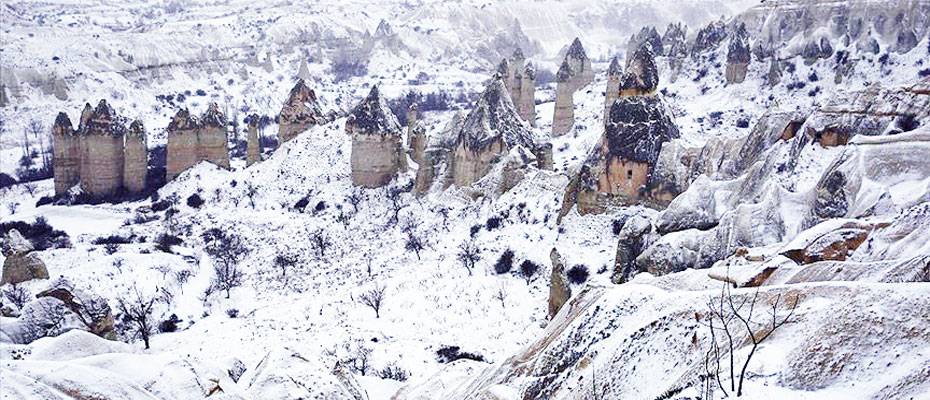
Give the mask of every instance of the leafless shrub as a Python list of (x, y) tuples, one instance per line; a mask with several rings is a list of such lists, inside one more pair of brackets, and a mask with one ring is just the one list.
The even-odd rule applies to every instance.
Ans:
[(359, 297), (358, 302), (371, 308), (376, 312), (376, 318), (380, 318), (380, 312), (385, 296), (386, 287), (376, 285), (374, 288), (363, 293)]
[(467, 270), (469, 275), (472, 275), (475, 265), (481, 259), (480, 250), (476, 245), (473, 240), (467, 240), (459, 246), (459, 250), (455, 257)]
[(18, 308), (16, 309), (21, 309), (30, 299), (32, 297), (28, 290), (23, 287), (17, 284), (13, 284), (7, 288), (3, 290), (3, 295), (12, 303)]
[(136, 288), (133, 295), (126, 298), (122, 298), (118, 299), (118, 306), (123, 319), (133, 327), (131, 329), (134, 335), (142, 339), (146, 350), (150, 348), (149, 340), (154, 328), (154, 322), (152, 317), (152, 313), (157, 297), (144, 295)]

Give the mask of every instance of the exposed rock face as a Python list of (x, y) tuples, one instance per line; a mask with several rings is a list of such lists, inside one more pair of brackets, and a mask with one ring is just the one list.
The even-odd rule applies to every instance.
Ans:
[(64, 112), (58, 114), (52, 129), (53, 143), (53, 163), (55, 190), (55, 195), (60, 196), (66, 194), (68, 190), (79, 183), (80, 179), (80, 165), (81, 137), (72, 129), (72, 125), (70, 120)]
[(652, 173), (663, 144), (679, 136), (677, 128), (668, 115), (660, 99), (654, 96), (619, 97), (612, 105), (604, 134), (599, 145), (589, 155), (578, 176), (577, 196), (574, 200), (580, 213), (603, 212), (610, 203), (630, 204), (644, 201), (650, 204), (670, 201), (674, 194), (668, 193), (659, 180), (653, 179)]
[(846, 144), (854, 135), (875, 136), (909, 131), (918, 127), (922, 121), (930, 121), (930, 91), (923, 90), (919, 85), (910, 88), (890, 89), (874, 86), (864, 90), (842, 93), (830, 99), (829, 103), (816, 110), (808, 119), (804, 127), (804, 134), (826, 147)]
[(418, 194), (425, 194), (435, 182), (439, 177), (444, 188), (452, 183), (451, 168), (447, 168), (451, 165), (450, 154), (455, 150), (457, 135), (464, 123), (466, 115), (463, 111), (459, 110), (442, 130), (437, 134), (432, 135), (427, 138), (427, 145), (424, 154), (424, 161), (417, 170), (416, 181), (414, 191)]
[(812, 40), (807, 43), (802, 50), (801, 55), (805, 60), (805, 64), (811, 65), (819, 59), (829, 59), (833, 54), (833, 47), (830, 43), (830, 40), (826, 37), (820, 37), (820, 40)]
[(256, 114), (250, 114), (247, 119), (247, 131), (248, 129), (246, 160), (247, 166), (250, 166), (260, 161), (261, 157), (261, 145), (259, 140), (258, 129), (259, 116)]
[(141, 121), (137, 120), (131, 124), (125, 137), (123, 183), (123, 188), (130, 193), (142, 193), (146, 188), (147, 164), (148, 166), (146, 136), (144, 128)]
[(649, 46), (641, 46), (627, 58), (626, 66), (626, 70), (621, 78), (619, 88), (619, 97), (653, 95), (658, 85), (658, 70), (652, 53)]
[(287, 100), (284, 105), (279, 117), (279, 138), (282, 144), (294, 138), (298, 134), (304, 131), (310, 127), (325, 122), (325, 117), (318, 103), (317, 97), (314, 91), (308, 87), (303, 79), (299, 79), (295, 85), (291, 90)]
[(550, 280), (550, 291), (548, 303), (548, 316), (550, 320), (554, 317), (571, 296), (571, 290), (565, 274), (565, 263), (561, 256), (554, 247), (550, 253), (550, 258), (552, 265), (552, 270)]
[(2, 246), (3, 254), (6, 257), (3, 264), (2, 277), (0, 280), (0, 285), (9, 284), (16, 284), (36, 279), (48, 279), (49, 275), (46, 267), (44, 263), (37, 255), (33, 253), (34, 248), (31, 243), (27, 240), (15, 229), (11, 229), (3, 240)]
[[(486, 175), (490, 168), (501, 156), (520, 145), (535, 155), (545, 154), (546, 145), (517, 114), (500, 75), (496, 75), (490, 82), (473, 109), (465, 119), (457, 133), (452, 163), (452, 171), (453, 183), (458, 186), (468, 186)], [(551, 165), (551, 160), (544, 161), (536, 165)]]
[(645, 26), (635, 35), (631, 36), (627, 43), (627, 53), (631, 54), (644, 45), (648, 45), (652, 53), (656, 55), (663, 55), (665, 54), (663, 41), (654, 26)]
[(605, 92), (605, 102), (604, 121), (608, 118), (610, 108), (614, 101), (619, 97), (620, 89), (620, 81), (623, 73), (622, 68), (620, 65), (619, 58), (615, 56), (612, 59), (607, 72), (607, 84)]
[(117, 335), (114, 330), (115, 322), (110, 308), (105, 299), (78, 289), (66, 279), (58, 278), (51, 283), (49, 288), (36, 294), (37, 299), (45, 297), (57, 299), (65, 305), (91, 333), (106, 339), (115, 340)]
[(96, 198), (101, 198), (113, 196), (119, 192), (123, 183), (124, 162), (123, 149), (126, 129), (112, 108), (102, 99), (82, 128), (81, 132), (82, 138), (80, 172), (82, 188), (87, 195)]
[(518, 47), (514, 52), (511, 58), (502, 60), (498, 67), (498, 72), (501, 76), (519, 116), (529, 123), (533, 127), (535, 124), (535, 68), (530, 64), (525, 64), (525, 58), (521, 49)]
[(780, 82), (782, 74), (780, 63), (775, 57), (772, 57), (768, 73), (766, 75), (766, 82), (768, 86), (773, 87), (777, 85)]
[(402, 139), (403, 134), (399, 123), (379, 93), (377, 86), (373, 86), (368, 96), (352, 110), (346, 122), (346, 132), (352, 139), (351, 164), (353, 185), (374, 188), (384, 186), (392, 180), (397, 173), (406, 169), (406, 158), (403, 150)]
[(740, 23), (731, 37), (728, 47), (726, 71), (725, 76), (728, 84), (737, 83), (742, 83), (745, 78), (751, 58), (749, 39), (749, 35), (744, 24)]
[(207, 161), (223, 168), (229, 168), (229, 157), (226, 130), (226, 116), (220, 112), (216, 103), (211, 103), (205, 113), (199, 118), (193, 117), (187, 109), (179, 110), (167, 127), (168, 135), (166, 177), (169, 182), (185, 170), (202, 161)]
[(618, 284), (626, 282), (633, 277), (636, 273), (641, 272), (637, 266), (635, 260), (647, 246), (649, 242), (649, 236), (652, 232), (653, 228), (649, 218), (641, 214), (634, 214), (626, 219), (620, 231), (615, 259), (614, 269), (611, 277), (611, 281)]
[(423, 162), (426, 145), (426, 129), (418, 119), (418, 107), (414, 102), (407, 111), (407, 129), (408, 147), (411, 157), (419, 166)]
[(317, 358), (308, 358), (289, 348), (279, 348), (271, 351), (254, 367), (246, 371), (238, 382), (247, 389), (248, 398), (265, 398), (290, 399), (307, 398), (341, 400), (368, 400), (367, 394), (355, 380), (351, 374), (346, 374), (338, 366), (332, 375), (329, 370), (318, 363)]
[(552, 132), (555, 137), (569, 132), (574, 123), (573, 93), (577, 90), (593, 81), (593, 71), (590, 60), (587, 56), (579, 39), (575, 39), (569, 47), (564, 59), (557, 74), (557, 81), (556, 98)]
[(727, 38), (728, 34), (726, 26), (723, 21), (717, 21), (708, 24), (703, 28), (699, 30), (695, 39), (691, 52), (692, 56), (696, 57), (709, 50), (715, 49)]

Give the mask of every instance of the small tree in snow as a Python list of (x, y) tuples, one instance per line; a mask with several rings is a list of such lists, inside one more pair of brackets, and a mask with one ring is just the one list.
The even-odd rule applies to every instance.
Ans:
[(136, 288), (133, 295), (118, 299), (118, 307), (124, 320), (131, 325), (131, 330), (135, 336), (137, 336), (143, 340), (146, 349), (150, 348), (149, 340), (154, 328), (154, 323), (152, 315), (153, 308), (156, 302), (156, 295), (148, 296), (144, 295)]
[(213, 259), (215, 275), (213, 285), (219, 290), (226, 291), (226, 298), (229, 298), (232, 288), (242, 286), (244, 275), (238, 265), (243, 261), (250, 251), (236, 233), (228, 233), (218, 228), (212, 228), (203, 233), (203, 238), (206, 252)]
[(380, 312), (384, 299), (386, 287), (376, 285), (374, 288), (363, 293), (359, 297), (359, 302), (373, 309), (376, 314), (376, 318), (380, 318)]
[(473, 240), (467, 240), (459, 246), (459, 250), (456, 256), (457, 260), (468, 270), (469, 275), (472, 275), (475, 265), (481, 259), (480, 250), (476, 245)]
[(353, 211), (357, 214), (359, 204), (364, 201), (365, 195), (363, 191), (357, 187), (353, 187), (353, 188), (349, 194), (346, 198), (347, 202), (353, 206)]
[(412, 231), (407, 233), (407, 237), (405, 243), (405, 248), (406, 250), (415, 252), (417, 259), (420, 260), (420, 253), (425, 247), (425, 243), (422, 237), (417, 233)]
[(296, 266), (299, 260), (297, 255), (289, 252), (285, 252), (279, 254), (275, 257), (274, 264), (277, 269), (281, 272), (281, 279), (284, 280), (284, 283), (287, 283), (287, 272), (292, 269)]
[(329, 236), (326, 231), (321, 228), (310, 232), (309, 237), (310, 241), (310, 245), (313, 250), (318, 253), (319, 258), (324, 258), (327, 249), (332, 246), (332, 242), (329, 238)]

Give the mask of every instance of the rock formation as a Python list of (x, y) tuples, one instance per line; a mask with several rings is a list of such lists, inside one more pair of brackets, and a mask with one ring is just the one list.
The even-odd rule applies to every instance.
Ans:
[(55, 189), (55, 196), (65, 196), (72, 187), (79, 185), (86, 196), (93, 199), (102, 199), (123, 194), (138, 194), (145, 191), (147, 170), (147, 147), (144, 129), (139, 121), (133, 122), (127, 130), (124, 118), (118, 116), (114, 110), (102, 99), (95, 109), (86, 103), (82, 112), (80, 123), (77, 130), (73, 130), (70, 120), (65, 113), (59, 113), (52, 129), (54, 154), (53, 158)]
[(418, 107), (415, 103), (410, 105), (407, 112), (407, 130), (408, 148), (410, 153), (411, 159), (419, 165), (421, 165), (424, 158), (424, 154), (426, 146), (426, 130), (418, 118)]
[(640, 47), (627, 58), (626, 65), (626, 70), (620, 79), (619, 92), (620, 97), (651, 95), (655, 94), (658, 84), (658, 70), (650, 46), (643, 46)]
[(574, 124), (574, 114), (573, 95), (575, 91), (593, 81), (593, 71), (591, 64), (579, 39), (575, 38), (568, 50), (557, 74), (557, 83), (555, 107), (552, 125), (552, 136), (558, 136), (569, 132)]
[(139, 119), (132, 122), (125, 137), (124, 152), (123, 188), (130, 193), (141, 193), (145, 191), (146, 187), (147, 166), (148, 164), (146, 134), (142, 123)]
[(717, 21), (708, 24), (698, 32), (691, 50), (692, 57), (697, 57), (705, 52), (716, 48), (727, 38), (728, 34), (726, 26), (723, 21)]
[(314, 91), (308, 87), (303, 79), (299, 79), (290, 92), (288, 98), (281, 111), (279, 118), (279, 139), (281, 143), (289, 141), (297, 135), (312, 126), (325, 122), (325, 118)]
[(535, 108), (535, 86), (536, 72), (535, 67), (531, 64), (527, 64), (523, 70), (520, 91), (519, 102), (516, 104), (518, 113), (524, 121), (527, 121), (531, 126), (535, 126), (536, 115)]
[(246, 165), (250, 166), (260, 161), (261, 159), (261, 144), (258, 132), (258, 125), (260, 118), (257, 114), (251, 114), (246, 119), (248, 136), (247, 137)]
[(113, 109), (107, 104), (105, 100), (101, 100), (93, 111), (80, 131), (81, 139), (81, 155), (80, 168), (81, 186), (85, 194), (94, 198), (103, 198), (112, 196), (120, 192), (123, 183), (124, 161), (123, 151), (126, 128)]
[(548, 318), (551, 320), (568, 300), (571, 296), (571, 290), (565, 274), (565, 263), (557, 249), (553, 248), (550, 253), (550, 258), (552, 265), (550, 280), (550, 290), (548, 304)]
[(829, 102), (812, 113), (803, 128), (803, 133), (824, 147), (834, 146), (846, 144), (854, 135), (874, 136), (911, 131), (930, 117), (930, 91), (924, 86), (918, 85), (908, 88), (888, 89), (876, 85), (863, 90), (841, 93), (831, 98)]
[(374, 188), (383, 186), (390, 182), (398, 172), (406, 170), (406, 157), (403, 150), (402, 139), (403, 134), (401, 126), (379, 93), (377, 86), (373, 86), (367, 97), (350, 112), (345, 125), (346, 134), (352, 138), (351, 162), (351, 176), (353, 185)]
[(65, 194), (74, 186), (80, 182), (80, 147), (81, 143), (80, 138), (72, 128), (71, 121), (65, 113), (60, 112), (56, 118), (55, 122), (52, 129), (53, 143), (53, 162), (55, 193), (56, 196), (61, 196)]
[(665, 55), (663, 39), (659, 35), (655, 27), (651, 26), (645, 26), (635, 35), (631, 36), (627, 43), (627, 53), (629, 54), (634, 52), (643, 45), (648, 45), (653, 54), (658, 55)]
[(536, 157), (539, 165), (551, 165), (551, 160), (538, 161), (545, 157), (546, 149), (552, 147), (547, 143), (543, 143), (517, 114), (500, 74), (494, 76), (473, 109), (464, 120), (456, 135), (455, 148), (452, 163), (452, 171), (453, 183), (458, 186), (468, 186), (485, 176), (494, 162), (515, 147), (522, 146)]
[(31, 243), (27, 240), (15, 229), (11, 229), (0, 245), (0, 249), (2, 249), (2, 254), (6, 257), (3, 264), (2, 275), (0, 279), (0, 285), (11, 284), (16, 284), (36, 279), (49, 279), (48, 271), (43, 261), (33, 252), (34, 248)]
[(448, 167), (450, 163), (450, 154), (455, 150), (457, 135), (464, 123), (466, 115), (462, 110), (458, 110), (444, 128), (439, 132), (428, 137), (423, 161), (417, 170), (416, 181), (414, 191), (418, 194), (425, 194), (435, 182), (437, 177), (441, 177), (442, 186), (446, 187), (452, 183), (452, 178)]
[(109, 340), (116, 340), (115, 323), (111, 310), (105, 298), (91, 294), (77, 288), (69, 281), (62, 276), (51, 282), (48, 288), (36, 294), (36, 299), (47, 298), (52, 298), (62, 302), (67, 309), (71, 311), (90, 333)]
[(745, 78), (751, 58), (750, 52), (749, 35), (744, 24), (740, 23), (735, 30), (734, 34), (731, 35), (730, 42), (728, 46), (727, 61), (725, 76), (728, 84), (737, 83), (742, 83)]
[(187, 109), (179, 110), (167, 127), (168, 137), (166, 175), (166, 179), (170, 181), (187, 169), (202, 161), (207, 161), (223, 168), (229, 168), (229, 159), (226, 129), (226, 118), (215, 103), (211, 103), (205, 113), (199, 118), (193, 117)]
[(604, 120), (606, 121), (610, 108), (614, 101), (618, 98), (620, 90), (620, 81), (623, 73), (622, 68), (620, 65), (619, 59), (616, 55), (612, 59), (607, 72), (607, 81), (605, 93), (605, 101)]
[(227, 121), (226, 117), (219, 109), (217, 103), (211, 103), (200, 119), (201, 128), (198, 134), (198, 149), (199, 161), (207, 161), (223, 168), (229, 168), (228, 138), (226, 133)]

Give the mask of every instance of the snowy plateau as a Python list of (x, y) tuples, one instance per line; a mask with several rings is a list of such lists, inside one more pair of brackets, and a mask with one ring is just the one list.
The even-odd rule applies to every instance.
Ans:
[(318, 0), (2, 0), (0, 9), (0, 399), (320, 399), (333, 400), (750, 399), (930, 399), (930, 0)]

